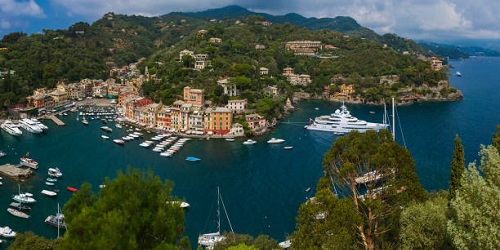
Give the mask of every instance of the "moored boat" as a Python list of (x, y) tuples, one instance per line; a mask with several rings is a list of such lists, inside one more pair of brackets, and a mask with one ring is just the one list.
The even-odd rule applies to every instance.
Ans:
[(288, 150), (294, 149), (293, 148), (293, 146), (284, 146), (283, 149)]
[(124, 145), (125, 143), (125, 141), (120, 139), (114, 139), (113, 142), (119, 145)]
[(16, 209), (12, 208), (7, 208), (7, 211), (13, 215), (21, 218), (28, 218), (31, 217), (27, 214)]
[(31, 210), (31, 207), (23, 203), (17, 202), (12, 202), (11, 201), (10, 206), (15, 208), (19, 210)]
[(190, 156), (189, 156), (184, 160), (188, 161), (192, 161), (192, 162), (196, 161), (200, 161), (201, 159), (196, 157)]
[(317, 117), (314, 120), (310, 119), (310, 124), (305, 126), (306, 129), (315, 131), (332, 132), (336, 134), (344, 134), (354, 130), (363, 133), (369, 130), (374, 130), (378, 132), (379, 130), (388, 128), (388, 125), (385, 121), (385, 113), (384, 116), (384, 123), (376, 123), (364, 121), (357, 118), (351, 115), (346, 106), (343, 103), (340, 108), (333, 113), (329, 115), (325, 115)]
[(19, 192), (18, 194), (13, 196), (13, 200), (14, 200), (21, 203), (33, 203), (37, 201), (31, 196), (34, 196), (30, 193), (21, 193), (20, 188), (20, 186), (18, 186), (19, 190)]
[(57, 193), (52, 191), (46, 190), (42, 190), (41, 193), (45, 195), (50, 196), (52, 197), (57, 195)]
[(18, 125), (13, 123), (11, 120), (7, 120), (2, 124), (0, 126), (1, 128), (8, 133), (14, 136), (20, 136), (22, 135), (22, 131), (20, 130)]
[(7, 238), (12, 238), (16, 237), (16, 232), (11, 229), (10, 227), (6, 226), (2, 227), (0, 227), (0, 236)]
[(101, 135), (102, 138), (107, 140), (108, 138), (109, 140), (109, 136), (103, 135)]
[(112, 128), (111, 128), (107, 126), (101, 126), (100, 128), (105, 131), (108, 132), (112, 132)]
[(57, 168), (48, 168), (48, 174), (49, 176), (58, 178), (62, 176), (63, 175), (59, 168), (55, 167)]
[(279, 144), (285, 142), (285, 140), (284, 139), (276, 138), (272, 138), (266, 142), (269, 144)]
[(248, 139), (242, 143), (245, 145), (251, 145), (256, 143), (257, 142), (251, 139)]
[(41, 129), (35, 122), (34, 123), (31, 119), (25, 118), (21, 120), (20, 121), (20, 127), (28, 131), (29, 132), (36, 134), (44, 132), (43, 131), (42, 127)]
[(38, 169), (38, 162), (37, 162), (30, 158), (25, 157), (21, 157), (23, 158), (20, 158), (20, 163), (21, 165), (29, 167), (33, 169)]
[(69, 186), (68, 185), (66, 189), (71, 192), (77, 192), (78, 190), (79, 189)]

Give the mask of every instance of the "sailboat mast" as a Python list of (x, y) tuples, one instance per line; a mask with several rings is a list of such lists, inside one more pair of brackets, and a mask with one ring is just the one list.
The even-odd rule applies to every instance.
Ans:
[(220, 196), (219, 185), (217, 188), (217, 211), (218, 223), (217, 221), (218, 231), (216, 232), (220, 233)]
[(60, 236), (60, 220), (59, 216), (60, 212), (59, 202), (58, 205), (58, 210), (56, 215), (57, 223), (57, 238), (61, 237)]
[(392, 133), (394, 141), (396, 140), (395, 133), (395, 106), (394, 97), (392, 97)]

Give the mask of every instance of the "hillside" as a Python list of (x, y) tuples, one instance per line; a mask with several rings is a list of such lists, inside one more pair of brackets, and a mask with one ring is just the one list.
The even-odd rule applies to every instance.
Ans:
[[(246, 98), (257, 107), (261, 101), (267, 100), (263, 87), (276, 85), (285, 96), (301, 89), (319, 97), (335, 78), (335, 84), (329, 87), (330, 94), (338, 90), (341, 83), (353, 84), (360, 97), (371, 102), (377, 102), (385, 97), (410, 90), (425, 95), (431, 94), (438, 97), (447, 93), (432, 88), (438, 87), (440, 81), (448, 79), (445, 72), (431, 70), (428, 62), (416, 59), (426, 51), (410, 40), (391, 35), (379, 36), (358, 24), (351, 18), (343, 17), (319, 19), (302, 17), (296, 14), (281, 16), (260, 15), (235, 6), (196, 13), (172, 13), (158, 17), (131, 16), (109, 13), (90, 25), (86, 23), (77, 23), (65, 30), (47, 30), (42, 34), (27, 35), (22, 33), (13, 33), (5, 36), (0, 42), (0, 66), (0, 72), (16, 72), (5, 76), (0, 81), (0, 102), (5, 106), (22, 102), (34, 89), (42, 87), (52, 88), (57, 81), (72, 82), (85, 78), (106, 79), (110, 69), (127, 65), (142, 58), (147, 58), (139, 67), (142, 71), (147, 65), (151, 74), (155, 74), (158, 81), (143, 86), (143, 93), (147, 96), (167, 104), (176, 99), (184, 86), (190, 85), (206, 89), (208, 99), (222, 105), (229, 98), (220, 95), (216, 82), (219, 78), (231, 77), (240, 91), (240, 98)], [(319, 41), (322, 45), (316, 57), (296, 56), (284, 47), (287, 42), (299, 40)], [(193, 70), (194, 62), (185, 61), (180, 63), (179, 52), (185, 49), (208, 56), (210, 63), (205, 70)], [(296, 74), (310, 74), (311, 82), (304, 86), (292, 86), (281, 73), (285, 67), (292, 67)], [(397, 75), (401, 81), (387, 88), (379, 84), (380, 76)], [(258, 71), (261, 66), (269, 69), (268, 76), (261, 76)], [(266, 110), (269, 116), (276, 116), (279, 110)], [(220, 43), (209, 42), (214, 37), (222, 39)], [(377, 39), (366, 39), (365, 34), (372, 35)], [(272, 25), (264, 25), (265, 21), (272, 21)], [(200, 30), (207, 30), (203, 35), (198, 34)], [(264, 49), (256, 49), (256, 45), (262, 45)], [(302, 23), (301, 27), (290, 22)], [(280, 107), (279, 102), (270, 106)], [(303, 27), (310, 26), (313, 30)]]

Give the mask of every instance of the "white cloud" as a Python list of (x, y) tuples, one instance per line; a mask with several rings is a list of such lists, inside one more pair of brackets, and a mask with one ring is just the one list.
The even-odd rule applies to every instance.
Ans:
[(26, 1), (6, 0), (0, 0), (0, 13), (3, 20), (13, 17), (23, 16), (34, 17), (46, 17), (41, 7), (33, 0)]

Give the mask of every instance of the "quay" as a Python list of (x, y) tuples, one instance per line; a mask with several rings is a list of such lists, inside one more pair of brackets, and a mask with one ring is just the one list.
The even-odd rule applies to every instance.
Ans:
[(66, 124), (63, 122), (58, 118), (54, 115), (50, 115), (46, 118), (50, 119), (59, 126), (63, 126)]
[(18, 180), (23, 179), (28, 179), (32, 174), (33, 173), (31, 169), (26, 168), (22, 168), (21, 165), (5, 164), (4, 165), (0, 165), (0, 173), (2, 173), (2, 174)]

